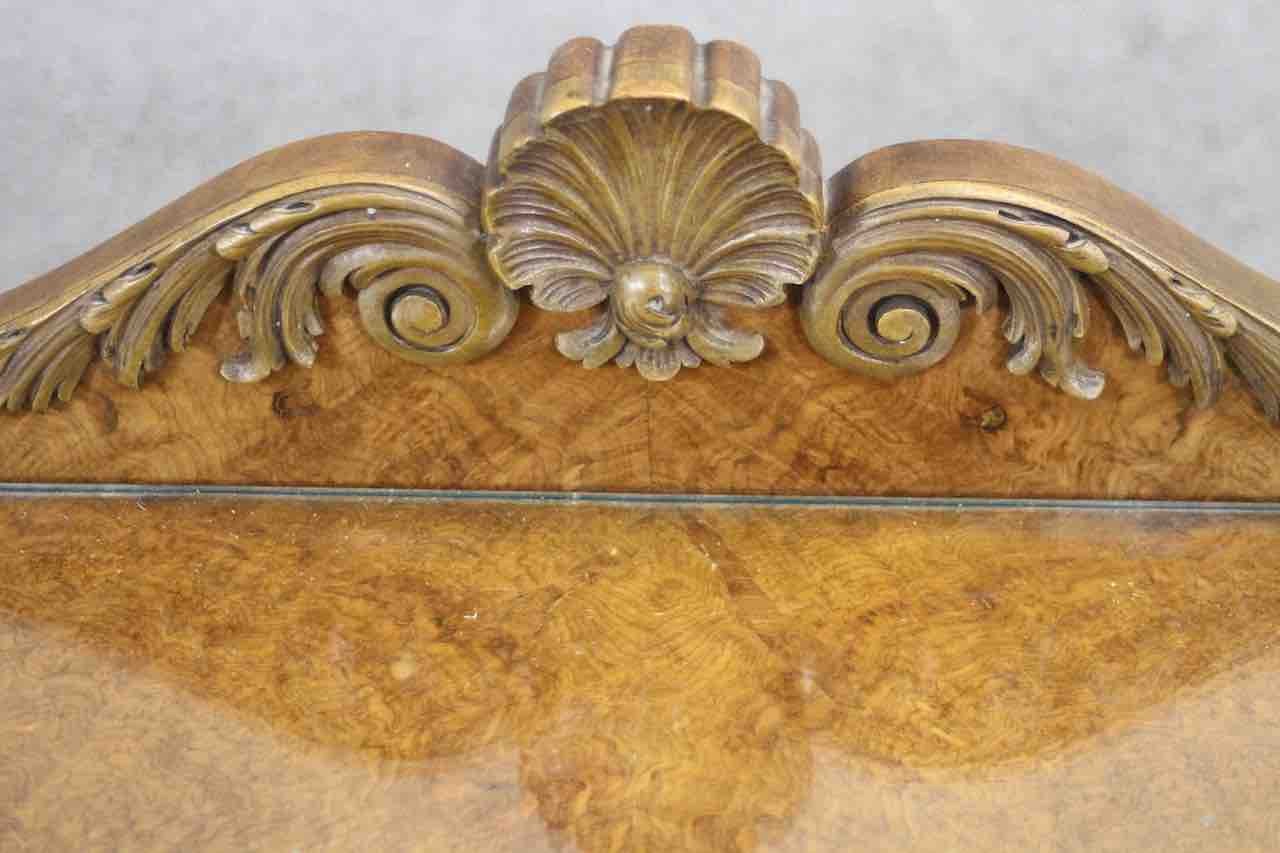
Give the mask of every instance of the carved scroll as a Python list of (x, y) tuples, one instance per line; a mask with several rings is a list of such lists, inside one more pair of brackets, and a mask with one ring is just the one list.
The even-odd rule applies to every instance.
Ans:
[[(290, 172), (289, 180), (218, 207), (193, 228), (146, 246), (130, 266), (79, 282), (79, 290), (5, 323), (0, 332), (0, 398), (8, 409), (45, 409), (54, 397), (67, 401), (88, 364), (99, 354), (122, 383), (137, 388), (146, 373), (160, 368), (169, 352), (183, 351), (211, 302), (231, 286), (245, 350), (223, 362), (223, 377), (236, 382), (254, 382), (289, 363), (312, 365), (323, 328), (316, 297), (354, 293), (365, 329), (378, 344), (401, 357), (428, 365), (467, 361), (492, 349), (505, 337), (515, 318), (519, 303), (487, 270), (478, 229), (478, 165), (436, 143), (386, 135), (364, 134), (318, 140), (266, 156), (272, 162), (322, 158), (328, 148), (362, 147), (366, 158), (387, 160), (388, 176), (370, 172), (336, 176)], [(421, 145), (418, 157), (431, 160), (446, 182), (393, 176), (405, 146)], [(236, 172), (222, 178), (231, 192), (242, 192)], [(298, 185), (319, 184), (318, 188), (296, 192)]]
[[(962, 303), (986, 311), (1003, 294), (1009, 305), (1003, 333), (1013, 348), (1006, 367), (1017, 375), (1037, 370), (1045, 380), (1074, 396), (1091, 399), (1102, 393), (1104, 376), (1078, 359), (1073, 343), (1091, 328), (1083, 287), (1093, 285), (1117, 320), (1130, 347), (1155, 364), (1167, 363), (1171, 383), (1191, 386), (1197, 405), (1206, 406), (1218, 399), (1228, 361), (1241, 371), (1272, 420), (1280, 417), (1280, 328), (1264, 309), (1280, 300), (1276, 285), (1204, 244), (1143, 204), (1096, 177), (1047, 156), (991, 143), (933, 142), (888, 148), (856, 163), (834, 178), (831, 252), (805, 294), (800, 317), (813, 346), (833, 363), (873, 375), (894, 377), (929, 368), (947, 355), (959, 332)], [(1068, 202), (1055, 194), (1064, 189), (1086, 202)], [(1127, 231), (1145, 233), (1143, 242)]]
[(186, 346), (210, 303), (229, 291), (246, 346), (221, 368), (231, 381), (256, 381), (289, 364), (312, 365), (323, 326), (318, 296), (354, 295), (362, 322), (375, 342), (406, 360), (449, 366), (490, 352), (513, 327), (521, 289), (540, 310), (589, 313), (582, 327), (556, 336), (558, 351), (587, 367), (634, 366), (645, 379), (666, 380), (703, 361), (725, 367), (761, 356), (764, 338), (731, 325), (729, 309), (782, 306), (790, 286), (804, 286), (799, 318), (814, 348), (835, 365), (890, 379), (942, 361), (960, 332), (966, 305), (981, 311), (1006, 302), (1010, 371), (1039, 374), (1074, 397), (1093, 398), (1103, 391), (1104, 376), (1078, 358), (1073, 342), (1093, 328), (1086, 289), (1095, 288), (1128, 343), (1206, 406), (1218, 398), (1231, 365), (1247, 380), (1269, 417), (1280, 420), (1280, 285), (1246, 268), (1099, 178), (1042, 154), (990, 143), (926, 142), (876, 151), (832, 177), (824, 195), (817, 145), (800, 124), (796, 98), (785, 85), (762, 77), (756, 56), (733, 42), (697, 42), (679, 27), (638, 27), (612, 45), (576, 38), (555, 51), (547, 68), (516, 86), (486, 167), (433, 140), (389, 134), (348, 134), (296, 144), (248, 162), (83, 258), (0, 298), (0, 399), (8, 409), (45, 409), (54, 398), (67, 400), (84, 370), (99, 356), (130, 387)]

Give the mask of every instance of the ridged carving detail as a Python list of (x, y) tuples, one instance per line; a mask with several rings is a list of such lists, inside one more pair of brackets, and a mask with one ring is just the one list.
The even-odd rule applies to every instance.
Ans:
[(216, 254), (237, 264), (233, 283), (240, 329), (247, 349), (223, 364), (223, 376), (233, 381), (255, 381), (290, 362), (310, 367), (316, 355), (315, 337), (323, 331), (316, 302), (317, 292), (336, 297), (346, 291), (355, 292), (364, 329), (383, 347), (409, 361), (441, 365), (466, 361), (491, 350), (506, 336), (517, 314), (517, 301), (497, 284), (485, 265), (470, 212), (430, 196), (379, 187), (344, 187), (303, 196), (221, 231), (214, 243)]
[(517, 84), (484, 166), (433, 140), (389, 134), (347, 134), (307, 141), (253, 159), (88, 255), (0, 299), (0, 401), (7, 409), (40, 409), (69, 398), (85, 369), (100, 357), (124, 384), (134, 387), (189, 341), (211, 303), (229, 291), (244, 346), (221, 365), (228, 381), (254, 382), (290, 364), (313, 365), (323, 327), (319, 297), (353, 294), (363, 326), (379, 345), (403, 358), (426, 365), (452, 365), (489, 352), (512, 330), (522, 290), (540, 310), (587, 314), (580, 327), (555, 336), (559, 353), (588, 367), (634, 366), (646, 380), (669, 380), (684, 368), (750, 362), (765, 350), (761, 334), (737, 328), (739, 310), (783, 305), (791, 287), (803, 287), (799, 319), (814, 349), (834, 364), (887, 379), (924, 370), (947, 356), (961, 331), (964, 309), (1005, 305), (1009, 371), (1040, 376), (1069, 395), (1089, 399), (1102, 394), (1105, 376), (1078, 356), (1076, 342), (1098, 324), (1089, 317), (1091, 288), (1116, 320), (1127, 343), (1206, 407), (1219, 397), (1233, 368), (1246, 380), (1268, 416), (1280, 421), (1280, 285), (1240, 264), (1098, 177), (1042, 154), (993, 143), (938, 141), (896, 146), (866, 155), (823, 184), (817, 144), (800, 123), (796, 98), (784, 84), (764, 78), (755, 54), (732, 42), (701, 43), (677, 27), (637, 27), (610, 46), (591, 38), (574, 39), (555, 51), (546, 69)]
[(1207, 406), (1219, 397), (1229, 362), (1245, 377), (1270, 418), (1280, 418), (1280, 338), (1275, 331), (1133, 243), (1104, 236), (1058, 216), (1005, 202), (944, 197), (868, 206), (836, 227), (830, 254), (804, 296), (801, 317), (812, 346), (834, 363), (870, 375), (893, 377), (918, 372), (942, 360), (958, 337), (962, 304), (983, 312), (1004, 295), (1009, 308), (1003, 330), (1012, 350), (1005, 366), (1016, 375), (1038, 371), (1047, 382), (1074, 396), (1091, 400), (1102, 392), (1105, 376), (1080, 360), (1073, 344), (1091, 328), (1084, 288), (1091, 284), (1117, 319), (1131, 350), (1142, 352), (1151, 364), (1167, 364), (1169, 380), (1178, 387), (1190, 385), (1197, 405)]
[(649, 27), (628, 31), (614, 48), (579, 38), (555, 54), (547, 72), (527, 79), (514, 92), (506, 122), (495, 137), (484, 210), (490, 260), (497, 274), (512, 288), (528, 288), (535, 306), (556, 312), (599, 308), (589, 326), (557, 337), (559, 352), (592, 368), (610, 362), (636, 366), (646, 379), (663, 380), (704, 360), (719, 365), (755, 359), (764, 346), (760, 335), (731, 329), (721, 313), (724, 306), (759, 308), (779, 305), (786, 299), (786, 286), (806, 282), (818, 262), (822, 224), (820, 167), (813, 139), (799, 127), (794, 96), (781, 84), (761, 79), (758, 61), (749, 51), (729, 43), (696, 44), (683, 29)]
[(492, 276), (484, 262), (474, 210), (460, 199), (383, 186), (351, 185), (324, 188), (285, 197), (192, 238), (161, 246), (105, 285), (83, 295), (33, 326), (0, 332), (0, 398), (10, 410), (26, 407), (42, 411), (55, 397), (66, 401), (97, 352), (123, 384), (138, 388), (145, 374), (162, 366), (168, 353), (183, 351), (209, 306), (230, 284), (246, 349), (223, 362), (222, 375), (235, 382), (256, 381), (289, 363), (310, 366), (316, 358), (317, 338), (323, 331), (316, 295), (354, 292), (365, 329), (383, 347), (404, 358), (429, 365), (466, 361), (492, 349), (509, 331), (519, 304)]

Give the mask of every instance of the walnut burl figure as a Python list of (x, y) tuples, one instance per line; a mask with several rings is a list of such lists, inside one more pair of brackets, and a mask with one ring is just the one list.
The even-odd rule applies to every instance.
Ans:
[(410, 361), (436, 366), (462, 364), (498, 349), (515, 322), (523, 289), (537, 310), (588, 313), (579, 327), (553, 335), (559, 353), (592, 369), (613, 362), (652, 380), (674, 379), (682, 368), (750, 362), (764, 351), (764, 337), (736, 325), (746, 310), (794, 304), (808, 344), (834, 365), (888, 379), (916, 372), (942, 361), (958, 337), (964, 309), (1003, 305), (1010, 372), (1038, 374), (1073, 397), (1097, 398), (1105, 377), (1080, 359), (1074, 345), (1089, 329), (1091, 300), (1111, 310), (1128, 344), (1206, 407), (1219, 396), (1229, 365), (1242, 375), (1270, 420), (1280, 419), (1280, 285), (1240, 264), (1103, 180), (1051, 157), (990, 142), (917, 142), (872, 153), (841, 170), (824, 187), (817, 144), (800, 123), (796, 98), (787, 86), (764, 77), (754, 54), (731, 41), (700, 44), (679, 27), (639, 27), (609, 46), (581, 37), (556, 50), (546, 70), (517, 84), (485, 166), (435, 140), (387, 133), (342, 134), (294, 143), (242, 164), (75, 261), (0, 297), (0, 399), (9, 410), (46, 409), (55, 398), (68, 401), (86, 368), (99, 358), (129, 387), (187, 345), (209, 306), (229, 291), (244, 348), (221, 363), (226, 380), (253, 383), (290, 364), (313, 365), (323, 327), (319, 297), (353, 297), (363, 327), (376, 344)]
[[(1280, 337), (1280, 288), (1097, 177), (1044, 155), (989, 142), (907, 143), (864, 156), (827, 180), (792, 93), (736, 43), (699, 43), (678, 27), (637, 27), (611, 45), (577, 38), (515, 88), (484, 165), (430, 138), (355, 132), (298, 142), (245, 162), (68, 265), (0, 296), (0, 457), (0, 849), (710, 850), (1276, 850), (1280, 827)], [(1255, 502), (1154, 506), (1133, 499)]]

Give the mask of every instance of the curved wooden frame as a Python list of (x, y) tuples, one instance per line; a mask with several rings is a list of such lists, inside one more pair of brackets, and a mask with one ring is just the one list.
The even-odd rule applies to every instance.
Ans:
[(245, 349), (222, 364), (227, 380), (256, 381), (287, 364), (311, 365), (323, 325), (316, 295), (356, 294), (362, 324), (376, 343), (404, 358), (429, 365), (464, 362), (494, 350), (510, 330), (519, 306), (513, 292), (526, 286), (539, 309), (597, 311), (589, 326), (557, 336), (559, 351), (591, 368), (614, 360), (652, 379), (670, 379), (683, 367), (749, 361), (762, 352), (762, 337), (732, 328), (724, 311), (783, 304), (789, 284), (804, 290), (799, 316), (813, 348), (835, 364), (881, 377), (908, 374), (938, 363), (958, 336), (961, 307), (1008, 301), (1009, 370), (1038, 371), (1052, 384), (1085, 399), (1101, 393), (1103, 377), (1077, 359), (1072, 345), (1087, 329), (1086, 282), (1096, 287), (1135, 350), (1168, 367), (1174, 384), (1189, 384), (1202, 407), (1217, 399), (1229, 363), (1245, 377), (1271, 420), (1280, 419), (1280, 284), (1245, 267), (1106, 181), (1046, 155), (987, 142), (918, 142), (872, 153), (836, 173), (823, 193), (817, 145), (800, 125), (795, 98), (785, 85), (763, 78), (755, 55), (732, 42), (697, 43), (679, 27), (642, 27), (626, 32), (615, 46), (578, 38), (555, 52), (547, 70), (517, 85), (486, 168), (441, 142), (396, 134), (343, 134), (296, 143), (247, 161), (73, 262), (0, 296), (0, 400), (12, 411), (69, 399), (84, 370), (99, 356), (130, 387), (185, 345), (210, 303), (230, 287)]

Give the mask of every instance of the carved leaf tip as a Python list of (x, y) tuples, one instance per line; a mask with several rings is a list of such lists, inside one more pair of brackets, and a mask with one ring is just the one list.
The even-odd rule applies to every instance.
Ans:
[[(0, 401), (7, 409), (42, 408), (69, 396), (95, 356), (107, 362), (120, 382), (135, 387), (192, 339), (210, 305), (228, 292), (244, 347), (219, 368), (230, 382), (255, 382), (286, 366), (315, 364), (324, 327), (318, 298), (354, 297), (364, 329), (383, 349), (419, 364), (442, 365), (467, 361), (494, 349), (513, 327), (521, 288), (541, 310), (595, 312), (585, 327), (555, 336), (557, 351), (587, 367), (634, 366), (643, 378), (662, 382), (704, 362), (722, 366), (756, 359), (766, 348), (761, 334), (731, 328), (721, 307), (760, 309), (784, 304), (789, 286), (804, 286), (800, 320), (813, 347), (834, 364), (885, 378), (915, 373), (943, 360), (958, 338), (963, 307), (984, 311), (1004, 299), (1008, 371), (1038, 376), (1071, 396), (1092, 400), (1104, 392), (1105, 376), (1079, 359), (1075, 344), (1090, 330), (1090, 288), (1116, 319), (1128, 344), (1206, 407), (1219, 397), (1232, 366), (1244, 377), (1269, 417), (1280, 420), (1280, 332), (1225, 283), (1200, 279), (1186, 263), (1170, 264), (1142, 246), (1143, 237), (1081, 213), (1061, 191), (1034, 192), (1046, 169), (1090, 189), (1085, 198), (1117, 199), (1092, 179), (1041, 157), (983, 143), (925, 143), (913, 153), (926, 172), (892, 186), (883, 173), (911, 170), (903, 149), (832, 178), (832, 198), (850, 202), (828, 223), (818, 146), (801, 124), (796, 96), (785, 84), (764, 77), (754, 53), (730, 41), (700, 43), (680, 27), (636, 27), (610, 46), (595, 39), (573, 39), (554, 53), (546, 69), (516, 85), (486, 168), (434, 142), (424, 147), (418, 175), (403, 175), (403, 139), (394, 140), (395, 167), (370, 180), (344, 179), (316, 186), (344, 169), (284, 176), (276, 194), (237, 186), (236, 201), (200, 215), (201, 228), (122, 258), (105, 275), (71, 283), (57, 301), (0, 322)], [(1016, 179), (1001, 176), (1024, 162), (1035, 168)], [(946, 162), (969, 177), (938, 174)], [(1147, 227), (1154, 221), (1147, 211), (1132, 220)]]
[[(1015, 375), (1037, 371), (1046, 382), (1077, 398), (1094, 399), (1104, 391), (1105, 375), (1079, 361), (1072, 342), (1088, 330), (1088, 304), (1081, 285), (1090, 283), (1120, 323), (1130, 348), (1143, 350), (1152, 363), (1168, 362), (1171, 383), (1191, 386), (1197, 406), (1210, 406), (1220, 395), (1228, 360), (1242, 372), (1268, 416), (1275, 420), (1280, 409), (1280, 339), (1264, 324), (1247, 320), (1239, 310), (1129, 242), (1115, 242), (1052, 215), (976, 196), (971, 198), (919, 198), (869, 206), (841, 222), (832, 240), (832, 251), (805, 293), (801, 316), (810, 341), (828, 360), (854, 370), (884, 377), (907, 375), (936, 364), (952, 349), (959, 327), (959, 310), (966, 295), (983, 311), (998, 289), (1010, 306), (1003, 331), (1013, 350), (1006, 365)], [(914, 323), (913, 334), (894, 333)]]
[(148, 257), (30, 328), (11, 330), (0, 336), (0, 399), (8, 409), (45, 410), (54, 399), (66, 400), (96, 353), (111, 365), (119, 382), (138, 387), (146, 374), (161, 367), (168, 352), (183, 350), (211, 304), (231, 286), (238, 306), (235, 313), (246, 349), (221, 363), (221, 376), (232, 382), (256, 382), (289, 363), (310, 367), (317, 355), (316, 338), (324, 331), (315, 298), (322, 289), (333, 297), (353, 289), (364, 326), (379, 345), (406, 359), (426, 364), (446, 364), (473, 359), (499, 344), (513, 324), (519, 303), (489, 272), (479, 244), (479, 234), (465, 212), (465, 202), (398, 187), (358, 184), (327, 187), (275, 201), (180, 243), (155, 248)]

